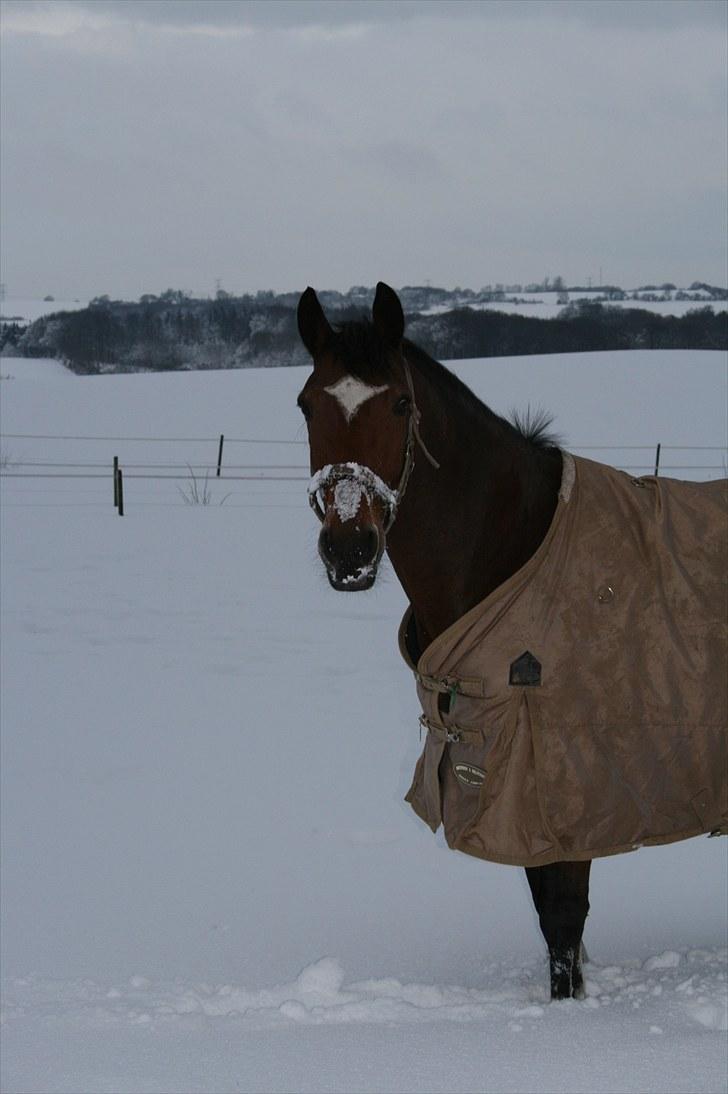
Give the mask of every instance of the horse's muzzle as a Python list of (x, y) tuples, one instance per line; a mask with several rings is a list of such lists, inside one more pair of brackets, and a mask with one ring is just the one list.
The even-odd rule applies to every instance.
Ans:
[(383, 538), (375, 525), (332, 528), (324, 524), (319, 537), (319, 553), (324, 564), (329, 582), (336, 591), (362, 591), (371, 588), (375, 581), (383, 548)]

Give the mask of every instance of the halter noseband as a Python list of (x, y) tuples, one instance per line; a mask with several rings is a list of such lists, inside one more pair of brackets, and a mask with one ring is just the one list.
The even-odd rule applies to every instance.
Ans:
[(402, 354), (402, 362), (410, 399), (407, 434), (402, 473), (396, 489), (391, 487), (369, 468), (352, 462), (339, 463), (325, 466), (313, 475), (308, 488), (309, 503), (322, 523), (325, 519), (325, 512), (319, 500), (319, 493), (328, 487), (343, 482), (351, 483), (362, 491), (378, 497), (384, 502), (387, 514), (383, 530), (386, 535), (394, 522), (414, 466), (415, 443), (419, 446), (426, 458), (436, 470), (441, 466), (432, 456), (425, 445), (419, 430), (420, 414), (416, 404), (413, 384), (408, 362)]

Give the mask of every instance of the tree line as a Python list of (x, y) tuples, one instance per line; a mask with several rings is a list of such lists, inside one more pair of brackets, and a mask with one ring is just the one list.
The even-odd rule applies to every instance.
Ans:
[[(254, 296), (232, 297), (220, 291), (215, 299), (198, 300), (172, 290), (160, 297), (143, 297), (137, 304), (98, 298), (83, 310), (46, 315), (24, 328), (12, 323), (2, 327), (0, 348), (17, 355), (60, 358), (76, 373), (123, 372), (304, 365), (308, 359), (298, 337), (295, 312), (298, 294), (259, 293)], [(408, 317), (408, 336), (438, 360), (602, 350), (651, 349), (728, 349), (728, 313), (714, 311), (710, 305), (698, 307), (681, 316), (662, 315), (640, 308), (583, 300), (566, 304), (555, 318), (546, 319), (462, 305), (428, 314), (411, 305), (448, 307), (444, 289), (402, 289), (402, 297)], [(341, 322), (367, 314), (374, 291), (358, 287), (346, 294), (321, 292), (319, 296), (335, 322)]]
[(643, 309), (611, 306), (589, 301), (578, 301), (564, 307), (556, 318), (546, 319), (488, 310), (459, 309), (436, 317), (413, 317), (408, 326), (408, 336), (434, 357), (444, 357), (448, 359), (633, 349), (728, 349), (728, 316), (726, 311), (715, 313), (710, 306), (694, 309), (682, 316), (662, 315)]

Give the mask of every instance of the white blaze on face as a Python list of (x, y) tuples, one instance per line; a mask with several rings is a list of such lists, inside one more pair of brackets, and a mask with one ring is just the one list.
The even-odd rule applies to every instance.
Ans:
[(323, 389), (335, 398), (339, 404), (345, 416), (347, 423), (350, 423), (362, 405), (372, 397), (386, 390), (389, 385), (373, 386), (348, 375), (343, 377), (335, 384)]

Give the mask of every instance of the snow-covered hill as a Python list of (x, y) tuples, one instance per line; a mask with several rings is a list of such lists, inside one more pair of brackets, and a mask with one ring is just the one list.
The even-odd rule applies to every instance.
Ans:
[[(52, 365), (4, 359), (2, 370), (2, 484), (2, 591), (3, 1089), (7, 1091), (540, 1091), (720, 1091), (726, 1086), (726, 841), (703, 839), (598, 861), (592, 871), (592, 911), (587, 924), (588, 998), (582, 1003), (548, 1004), (545, 954), (522, 871), (479, 862), (446, 850), (401, 802), (419, 750), (415, 688), (396, 651), (396, 628), (405, 600), (393, 574), (384, 572), (372, 593), (346, 597), (329, 589), (314, 555), (318, 529), (305, 498), (305, 445), (295, 402), (304, 369), (77, 378)], [(650, 465), (654, 445), (725, 446), (727, 382), (724, 354), (688, 352), (567, 355), (458, 363), (455, 368), (495, 410), (549, 406), (566, 443), (619, 464)], [(214, 462), (218, 434), (225, 433), (228, 474), (250, 465), (286, 465), (283, 481), (209, 478), (210, 506), (188, 505), (181, 496), (191, 479), (132, 478), (154, 464), (158, 475)], [(662, 461), (697, 468), (679, 474), (705, 478), (721, 473), (725, 453), (667, 449)], [(116, 454), (128, 472), (124, 518), (112, 506), (110, 464)], [(62, 472), (100, 478), (40, 478)]]

